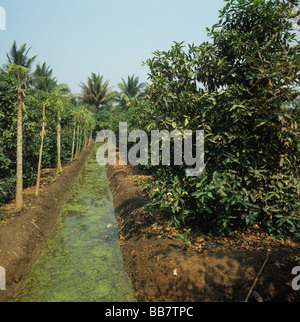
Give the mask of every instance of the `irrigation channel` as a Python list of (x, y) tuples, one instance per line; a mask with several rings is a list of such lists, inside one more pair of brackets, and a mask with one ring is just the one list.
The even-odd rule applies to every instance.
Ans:
[(46, 248), (36, 262), (30, 275), (22, 290), (10, 301), (15, 302), (130, 302), (135, 301), (130, 281), (123, 268), (123, 263), (118, 241), (117, 224), (114, 211), (112, 196), (110, 192), (105, 168), (98, 165), (96, 161), (96, 154), (97, 148), (95, 148), (79, 175), (68, 200), (64, 207), (54, 231), (47, 244)]

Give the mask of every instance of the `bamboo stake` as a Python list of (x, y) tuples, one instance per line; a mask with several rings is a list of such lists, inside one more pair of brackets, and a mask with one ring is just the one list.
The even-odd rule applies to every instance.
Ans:
[(271, 251), (268, 251), (268, 253), (264, 262), (258, 274), (255, 279), (253, 284), (245, 300), (245, 302), (249, 302), (248, 301), (256, 285), (259, 278), (262, 273), (267, 262), (271, 254)]

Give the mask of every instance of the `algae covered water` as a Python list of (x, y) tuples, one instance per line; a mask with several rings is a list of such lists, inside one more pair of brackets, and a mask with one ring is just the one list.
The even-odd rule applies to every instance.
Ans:
[(49, 240), (47, 246), (35, 264), (28, 280), (21, 291), (16, 295), (12, 301), (17, 302), (124, 302), (135, 301), (129, 279), (123, 269), (123, 264), (118, 242), (118, 236), (112, 196), (109, 190), (105, 167), (99, 166), (96, 161), (96, 148), (80, 173), (68, 201), (65, 205), (53, 234)]

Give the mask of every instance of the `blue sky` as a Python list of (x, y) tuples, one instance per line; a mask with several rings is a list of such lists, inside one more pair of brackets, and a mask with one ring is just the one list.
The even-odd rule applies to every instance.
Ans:
[(109, 79), (112, 86), (116, 87), (121, 79), (133, 74), (139, 77), (141, 82), (147, 81), (148, 68), (142, 66), (142, 62), (152, 57), (152, 53), (157, 50), (168, 50), (172, 46), (173, 41), (200, 44), (207, 39), (206, 32), (206, 27), (210, 27), (218, 21), (219, 10), (223, 8), (225, 4), (224, 0), (97, 0), (0, 0), (0, 5), (6, 9), (6, 31), (0, 31), (0, 66), (7, 62), (6, 54), (16, 39), (18, 47), (25, 43), (32, 48), (29, 57), (37, 55), (36, 64), (45, 62), (53, 68), (54, 75), (60, 83), (67, 83), (75, 94), (79, 92), (79, 86), (80, 80), (86, 82), (88, 76), (93, 72), (103, 74), (105, 80)]

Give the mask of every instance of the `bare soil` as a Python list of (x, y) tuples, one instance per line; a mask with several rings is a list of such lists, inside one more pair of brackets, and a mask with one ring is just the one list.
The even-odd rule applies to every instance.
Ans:
[[(294, 278), (291, 274), (293, 267), (300, 265), (295, 256), (300, 256), (300, 243), (292, 241), (274, 241), (261, 232), (239, 233), (234, 237), (216, 237), (195, 232), (188, 236), (192, 246), (185, 250), (182, 243), (174, 237), (174, 233), (183, 234), (184, 229), (179, 229), (167, 227), (165, 218), (160, 215), (152, 217), (144, 213), (144, 206), (148, 199), (136, 184), (137, 175), (145, 179), (146, 175), (135, 167), (129, 166), (107, 166), (111, 191), (113, 195), (116, 213), (119, 224), (120, 243), (125, 269), (131, 279), (137, 300), (143, 302), (241, 302), (245, 300), (263, 264), (270, 252), (268, 260), (257, 282), (252, 294), (258, 294), (266, 302), (300, 302), (300, 293), (292, 289), (291, 283)], [(257, 301), (257, 297), (251, 296), (249, 301)]]
[(70, 164), (66, 165), (56, 181), (52, 182), (55, 175), (55, 169), (44, 169), (41, 181), (41, 189), (38, 197), (34, 197), (35, 187), (28, 188), (24, 192), (25, 205), (23, 210), (19, 212), (15, 213), (15, 199), (8, 204), (0, 206), (0, 266), (5, 268), (6, 272), (6, 291), (0, 291), (0, 302), (6, 302), (20, 289), (28, 276), (34, 263), (39, 256), (44, 247), (56, 224), (59, 216), (64, 205), (67, 200), (78, 175), (87, 158), (90, 154), (94, 146), (93, 142), (89, 147), (84, 150), (77, 159)]

